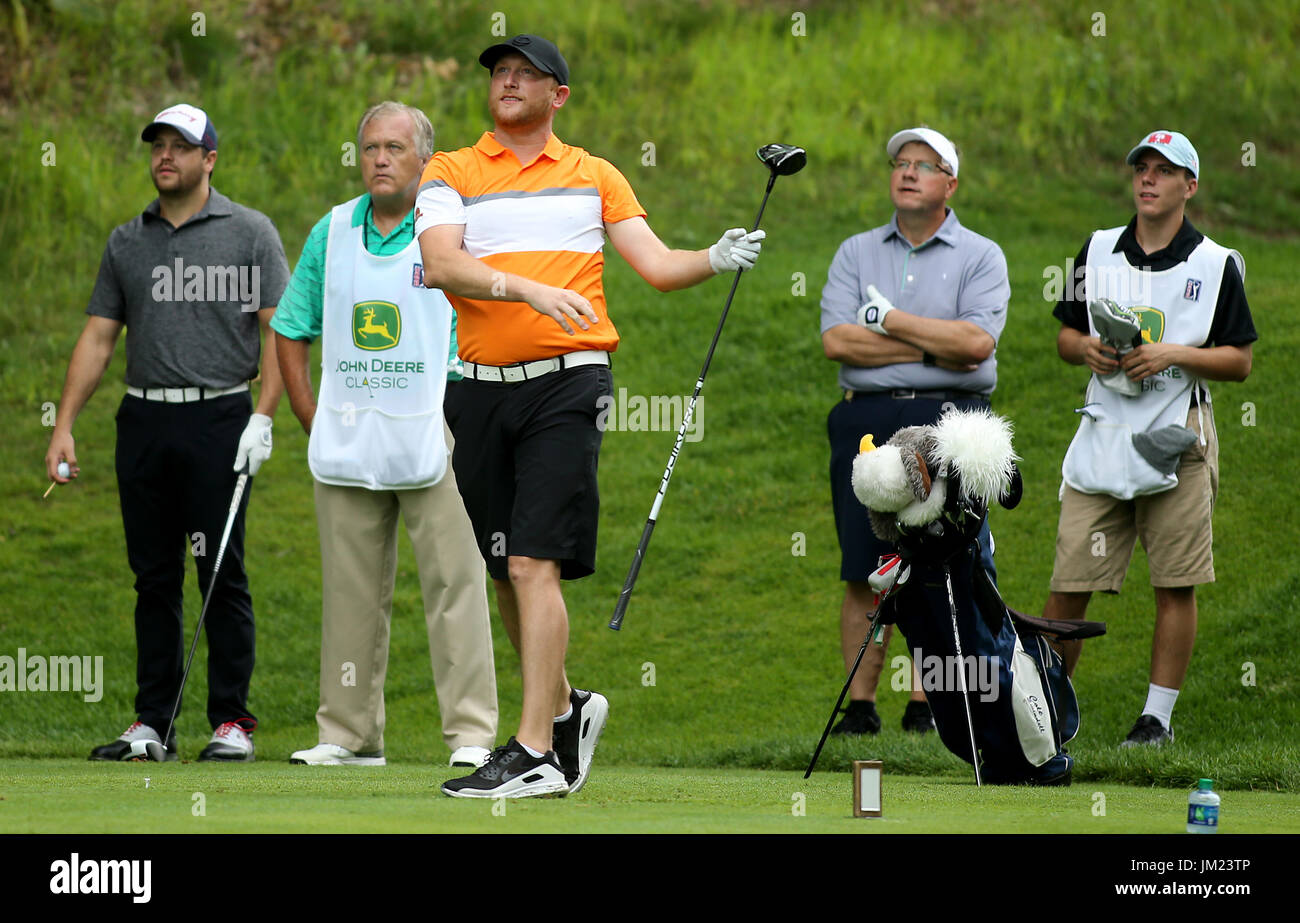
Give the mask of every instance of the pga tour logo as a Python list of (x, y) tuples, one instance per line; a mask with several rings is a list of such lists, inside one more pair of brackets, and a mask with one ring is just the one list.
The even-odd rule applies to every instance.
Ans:
[(425, 287), (423, 268), (422, 264), (418, 263), (412, 265), (411, 287), (421, 288)]
[(107, 860), (81, 859), (78, 853), (73, 852), (68, 860), (56, 860), (49, 866), (52, 873), (49, 887), (52, 894), (131, 894), (133, 902), (139, 904), (148, 903), (151, 898), (151, 860)]
[(1199, 300), (1200, 293), (1202, 284), (1201, 280), (1192, 279), (1188, 278), (1186, 282), (1184, 294), (1184, 299), (1195, 301)]

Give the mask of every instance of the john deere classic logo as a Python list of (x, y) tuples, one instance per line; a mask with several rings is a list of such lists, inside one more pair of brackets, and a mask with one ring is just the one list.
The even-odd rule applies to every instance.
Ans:
[(360, 349), (374, 351), (388, 349), (397, 346), (401, 333), (401, 319), (398, 307), (392, 303), (380, 301), (368, 301), (354, 305), (353, 316), (353, 335), (354, 345)]
[(1140, 333), (1142, 343), (1152, 343), (1161, 342), (1165, 326), (1165, 317), (1163, 312), (1155, 308), (1142, 306), (1132, 306), (1130, 310), (1137, 314), (1141, 324)]

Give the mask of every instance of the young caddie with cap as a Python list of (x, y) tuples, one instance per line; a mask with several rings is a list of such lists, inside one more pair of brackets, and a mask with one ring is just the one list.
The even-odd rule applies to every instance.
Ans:
[(444, 783), (443, 792), (456, 797), (516, 797), (577, 792), (584, 786), (609, 707), (604, 695), (570, 687), (565, 669), (569, 624), (560, 581), (588, 576), (595, 568), (597, 514), (598, 400), (613, 393), (609, 358), (620, 338), (606, 309), (602, 276), (605, 237), (643, 278), (662, 291), (688, 287), (720, 273), (754, 266), (764, 232), (728, 231), (712, 248), (696, 251), (669, 250), (655, 235), (626, 179), (609, 162), (562, 142), (552, 132), (553, 118), (570, 96), (568, 64), (552, 42), (534, 35), (520, 35), (484, 50), (478, 61), (489, 70), (489, 104), (495, 127), (471, 147), (433, 157), (424, 174), (415, 217), (427, 284), (445, 289), (456, 311), (464, 380), (449, 385), (445, 411), (455, 436), (454, 468), (497, 598), (504, 625), (521, 659), (523, 706), (519, 731), (474, 774)]
[[(1044, 616), (1082, 620), (1092, 591), (1119, 592), (1137, 538), (1147, 553), (1156, 606), (1148, 695), (1140, 716), (1121, 746), (1160, 745), (1173, 740), (1171, 715), (1191, 659), (1197, 624), (1195, 585), (1214, 581), (1210, 522), (1218, 484), (1218, 445), (1207, 381), (1242, 381), (1250, 374), (1255, 331), (1244, 291), (1244, 263), (1239, 253), (1221, 246), (1195, 229), (1185, 216), (1186, 204), (1197, 191), (1201, 167), (1193, 144), (1179, 132), (1160, 130), (1148, 134), (1128, 153), (1136, 215), (1127, 225), (1095, 231), (1077, 256), (1075, 278), (1053, 311), (1062, 324), (1056, 346), (1063, 361), (1091, 369), (1077, 432), (1065, 455), (1055, 565)], [(1067, 668), (1072, 672), (1080, 654), (1081, 641), (1064, 644)]]
[[(201, 590), (206, 594), (238, 473), (244, 466), (254, 475), (271, 454), (271, 425), (283, 388), (267, 325), (288, 278), (287, 262), (275, 227), (263, 214), (232, 202), (209, 184), (217, 159), (217, 132), (203, 110), (183, 103), (161, 111), (140, 136), (151, 145), (151, 177), (159, 195), (143, 213), (112, 231), (86, 313), (90, 315), (73, 351), (46, 460), (48, 474), (59, 482), (58, 463), (67, 460), (74, 478), (79, 472), (71, 428), (105, 372), (122, 328), (126, 327), (126, 393), (117, 412), (116, 472), (129, 564), (136, 578), (137, 720), (117, 740), (92, 750), (91, 760), (127, 760), (135, 741), (162, 742), (182, 679), (184, 652), (182, 608), (185, 556), (194, 553)], [(231, 531), (204, 624), (209, 647), (207, 716), (214, 732), (199, 760), (248, 761), (255, 755), (251, 735), (258, 722), (246, 706), (254, 660), (254, 620), (244, 563), (244, 520), (249, 494), (246, 490)], [(261, 359), (261, 383), (254, 413), (248, 383), (257, 377)], [(165, 743), (166, 759), (176, 759), (175, 733)]]
[[(450, 464), (442, 407), (445, 384), (456, 372), (454, 316), (443, 292), (425, 287), (412, 214), (421, 173), (433, 152), (434, 131), (427, 117), (416, 108), (389, 101), (368, 108), (357, 127), (360, 171), (368, 192), (335, 207), (314, 226), (272, 322), (291, 406), (310, 437), (308, 451), (321, 542), (323, 611), (317, 746), (292, 753), (291, 764), (384, 766), (384, 684), (389, 654), (390, 621), (396, 572), (399, 517), (405, 521), (419, 570), (431, 656), (444, 736), (452, 765), (478, 767), (496, 741), (497, 697), (484, 569)], [(320, 395), (313, 395), (308, 364), (310, 341), (323, 336)]]
[[(878, 446), (903, 427), (933, 424), (948, 405), (963, 409), (986, 408), (997, 380), (996, 344), (1005, 324), (1010, 291), (1005, 257), (996, 243), (965, 228), (947, 204), (958, 188), (959, 155), (951, 141), (933, 128), (919, 127), (894, 133), (885, 147), (891, 160), (890, 195), (895, 211), (890, 223), (844, 240), (831, 263), (821, 302), (821, 331), (825, 356), (840, 365), (838, 384), (844, 395), (828, 414), (831, 489), (845, 591), (840, 614), (841, 645), (846, 671), (853, 665), (875, 607), (868, 580), (880, 557), (894, 549), (871, 533), (866, 513), (851, 489), (851, 468), (863, 435), (870, 432)], [(883, 645), (870, 644), (850, 689), (850, 704), (833, 734), (875, 734), (881, 729), (874, 698), (891, 630), (887, 628)], [(905, 730), (924, 733), (935, 725), (914, 670), (912, 690), (902, 723)], [(986, 522), (979, 537), (986, 568), (992, 572), (992, 546)]]

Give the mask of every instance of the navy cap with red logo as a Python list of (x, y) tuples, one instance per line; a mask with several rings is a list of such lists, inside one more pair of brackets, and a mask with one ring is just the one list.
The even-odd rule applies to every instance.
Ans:
[(207, 150), (214, 152), (217, 148), (217, 133), (210, 119), (202, 109), (186, 104), (178, 104), (159, 112), (152, 122), (143, 129), (141, 139), (146, 142), (152, 142), (159, 127), (170, 127), (175, 129), (190, 143), (201, 146)]

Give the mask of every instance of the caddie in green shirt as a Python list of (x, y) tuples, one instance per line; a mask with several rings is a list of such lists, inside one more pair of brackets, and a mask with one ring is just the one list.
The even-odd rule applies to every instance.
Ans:
[[(290, 763), (314, 765), (383, 765), (384, 686), (397, 553), (398, 516), (404, 520), (417, 558), (444, 739), (454, 766), (479, 766), (495, 742), (498, 711), (484, 567), (449, 461), (452, 437), (442, 417), (446, 379), (459, 379), (454, 312), (441, 290), (425, 288), (420, 250), (414, 238), (414, 207), (421, 174), (433, 151), (433, 128), (422, 111), (387, 101), (369, 108), (359, 123), (357, 139), (366, 194), (336, 207), (316, 224), (271, 323), (293, 411), (307, 432), (321, 545), (323, 606), (318, 746), (293, 753)], [(322, 337), (321, 393), (314, 394), (308, 367), (310, 342)]]

